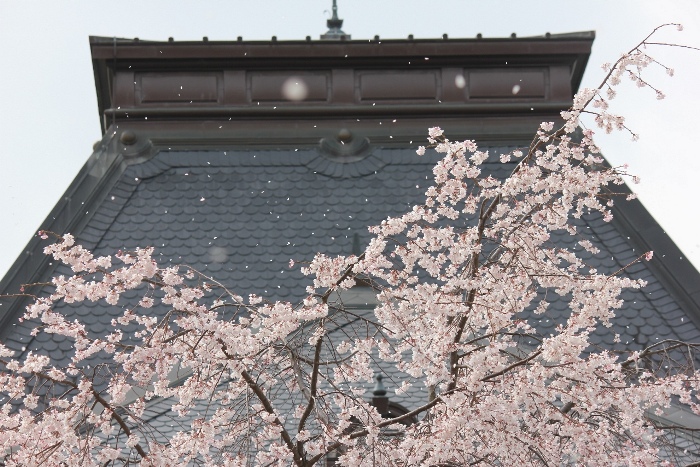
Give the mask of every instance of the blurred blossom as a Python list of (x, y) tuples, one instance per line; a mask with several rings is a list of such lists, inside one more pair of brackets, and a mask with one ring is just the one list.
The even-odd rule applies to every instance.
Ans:
[(221, 263), (225, 262), (228, 258), (228, 252), (226, 248), (215, 246), (210, 248), (208, 253), (210, 262), (217, 263)]
[(308, 88), (304, 81), (300, 77), (292, 76), (285, 81), (282, 86), (282, 93), (285, 98), (292, 101), (301, 101), (305, 99), (308, 95)]

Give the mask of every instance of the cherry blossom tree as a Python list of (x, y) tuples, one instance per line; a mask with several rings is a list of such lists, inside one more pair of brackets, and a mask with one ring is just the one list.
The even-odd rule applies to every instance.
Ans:
[[(581, 129), (580, 118), (587, 112), (604, 131), (626, 130), (623, 118), (608, 111), (618, 84), (626, 77), (664, 97), (641, 74), (649, 66), (663, 66), (646, 53), (654, 33), (614, 63), (604, 67), (607, 74), (598, 88), (580, 90), (559, 124), (543, 122), (528, 147), (499, 156), (513, 171), (504, 181), (481, 173), (488, 156), (472, 141), (451, 142), (438, 127), (429, 130), (428, 146), (444, 156), (434, 169), (434, 183), (426, 192), (424, 204), (370, 229), (374, 238), (361, 255), (330, 258), (319, 253), (301, 269), (311, 277), (302, 303), (270, 302), (259, 296), (245, 297), (190, 267), (158, 267), (150, 247), (99, 258), (75, 243), (73, 236), (39, 232), (45, 238), (57, 238), (44, 252), (73, 269), (71, 277), (56, 277), (34, 296), (22, 319), (36, 321), (35, 333), (47, 333), (72, 341), (71, 364), (57, 368), (47, 356), (29, 352), (20, 360), (0, 344), (0, 390), (7, 399), (0, 412), (0, 441), (6, 466), (45, 465), (320, 465), (330, 458), (345, 466), (588, 465), (652, 465), (675, 462), (664, 443), (668, 429), (654, 417), (674, 403), (700, 414), (694, 344), (663, 341), (641, 351), (614, 352), (591, 345), (591, 333), (612, 323), (623, 289), (645, 286), (622, 270), (607, 274), (592, 269), (580, 258), (580, 251), (597, 249), (575, 221), (594, 212), (609, 220), (617, 186), (623, 184), (624, 168), (610, 168), (603, 159), (589, 129)], [(66, 320), (56, 306), (78, 306), (85, 301), (102, 301), (117, 307), (132, 290), (141, 298), (115, 319), (109, 335), (94, 337), (81, 322)], [(395, 392), (425, 394), (421, 404), (402, 414), (383, 414), (365, 398), (379, 364), (399, 383)], [(552, 300), (566, 301), (569, 310), (551, 335), (540, 333), (532, 317), (545, 312)], [(346, 305), (345, 296), (359, 287), (372, 291), (379, 301), (373, 311), (362, 313)], [(552, 243), (552, 234), (564, 232), (582, 247), (575, 250)], [(172, 422), (166, 427), (152, 427), (144, 413), (155, 410)], [(653, 260), (650, 251), (636, 261)], [(38, 287), (26, 285), (26, 296)]]

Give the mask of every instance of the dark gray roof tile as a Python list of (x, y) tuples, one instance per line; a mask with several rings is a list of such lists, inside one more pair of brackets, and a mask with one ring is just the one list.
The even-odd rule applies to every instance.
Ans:
[[(232, 290), (242, 294), (267, 292), (269, 299), (300, 300), (308, 279), (287, 267), (289, 259), (308, 262), (316, 250), (335, 255), (352, 253), (353, 234), (359, 234), (360, 244), (365, 246), (370, 238), (367, 228), (424, 200), (424, 191), (432, 177), (432, 166), (437, 159), (435, 155), (417, 157), (412, 150), (377, 149), (369, 157), (354, 163), (342, 164), (325, 159), (314, 150), (246, 151), (163, 151), (147, 163), (129, 166), (77, 239), (97, 243), (96, 254), (110, 254), (118, 249), (154, 245), (166, 264), (186, 264), (213, 275)], [(660, 282), (655, 279), (648, 262), (638, 262), (625, 272), (628, 276), (642, 278), (650, 283), (645, 289), (624, 291), (625, 303), (613, 323), (612, 333), (604, 329), (595, 334), (594, 341), (612, 348), (614, 331), (619, 333), (622, 341), (641, 346), (663, 337), (700, 341), (700, 331)], [(602, 272), (612, 272), (639, 256), (631, 242), (614, 224), (605, 222), (598, 215), (586, 215), (578, 224), (584, 234), (592, 233), (601, 252), (595, 255), (581, 253), (587, 263)], [(121, 311), (102, 302), (86, 307), (63, 307), (64, 312), (88, 321), (92, 332), (108, 330), (111, 319)], [(547, 313), (530, 319), (541, 333), (548, 334), (571, 313), (564, 299), (555, 299)], [(21, 323), (6, 339), (15, 350), (30, 345), (29, 323)], [(572, 250), (579, 238), (556, 232), (552, 241)], [(504, 178), (513, 167), (488, 163), (483, 171)], [(50, 344), (64, 353), (70, 349), (66, 342)], [(508, 148), (491, 148), (491, 153), (498, 154)]]
[(675, 333), (677, 333), (679, 339), (683, 341), (696, 343), (700, 343), (700, 339), (697, 334), (697, 327), (693, 326), (686, 327), (678, 327), (674, 328)]

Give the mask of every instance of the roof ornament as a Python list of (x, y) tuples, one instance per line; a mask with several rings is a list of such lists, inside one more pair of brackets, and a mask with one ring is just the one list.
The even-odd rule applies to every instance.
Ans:
[[(405, 407), (395, 402), (392, 402), (387, 395), (387, 391), (383, 383), (383, 379), (384, 377), (381, 372), (377, 372), (375, 375), (376, 384), (373, 390), (373, 396), (370, 403), (384, 419), (408, 415), (410, 411)], [(418, 422), (414, 414), (413, 416), (403, 418), (399, 423), (408, 426)]]
[(338, 18), (337, 9), (337, 4), (336, 0), (333, 0), (332, 11), (332, 17), (327, 20), (328, 31), (320, 36), (320, 40), (350, 40), (351, 38), (350, 34), (345, 34), (341, 29), (344, 20)]
[(360, 161), (370, 155), (372, 149), (368, 138), (354, 135), (348, 130), (344, 128), (337, 133), (336, 137), (322, 138), (319, 143), (319, 151), (322, 156), (335, 162), (342, 163), (352, 163)]
[(383, 376), (380, 372), (375, 375), (375, 379), (376, 383), (375, 386), (373, 390), (373, 395), (376, 397), (381, 397), (386, 396), (387, 391), (386, 390), (385, 386), (383, 384)]

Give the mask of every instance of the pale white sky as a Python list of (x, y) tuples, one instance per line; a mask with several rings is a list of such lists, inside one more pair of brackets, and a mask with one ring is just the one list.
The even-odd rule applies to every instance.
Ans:
[[(210, 40), (234, 40), (238, 36), (253, 40), (268, 40), (275, 34), (279, 40), (316, 37), (324, 31), (332, 0), (211, 0), (121, 0), (23, 1), (0, 0), (0, 277), (9, 268), (90, 155), (93, 143), (101, 137), (88, 39), (90, 35), (158, 40), (198, 40), (207, 35)], [(614, 60), (662, 22), (681, 22), (686, 27), (683, 33), (667, 32), (663, 39), (700, 47), (700, 1), (587, 0), (583, 2), (502, 0), (339, 0), (339, 14), (345, 21), (343, 29), (356, 40), (375, 37), (403, 38), (413, 33), (416, 38), (469, 37), (481, 33), (486, 37), (505, 37), (514, 32), (521, 36), (591, 30), (598, 34), (582, 86), (595, 86), (602, 77), (599, 64)], [(634, 187), (643, 203), (696, 265), (700, 265), (700, 195), (697, 114), (700, 104), (700, 51), (659, 50), (651, 54), (676, 70), (674, 79), (659, 75), (657, 83), (669, 98), (656, 102), (653, 93), (628, 87), (629, 92), (618, 101), (618, 111), (628, 116), (628, 125), (641, 134), (640, 142), (632, 143), (627, 135), (599, 140), (606, 156), (615, 165), (629, 163), (631, 171), (641, 176), (642, 184)]]

